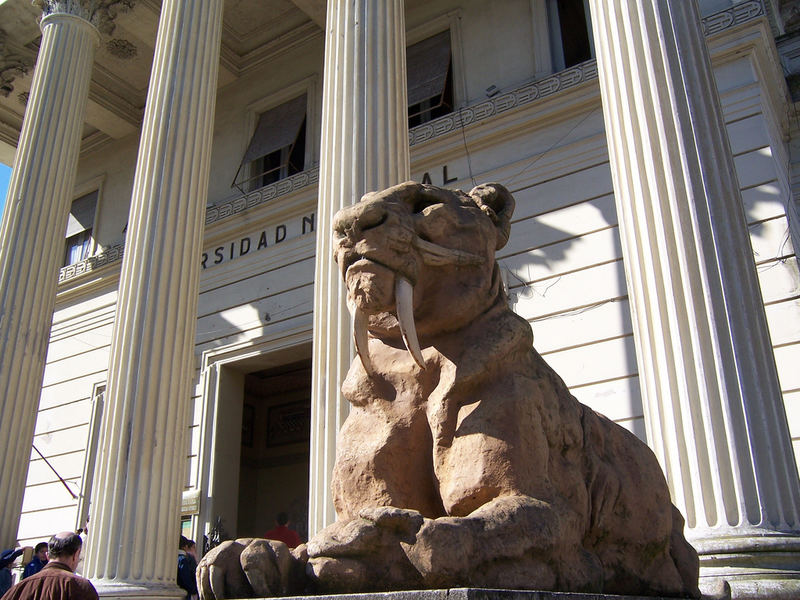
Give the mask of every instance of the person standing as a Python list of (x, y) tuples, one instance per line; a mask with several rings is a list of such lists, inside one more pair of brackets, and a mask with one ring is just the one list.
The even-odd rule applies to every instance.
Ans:
[(265, 539), (275, 540), (284, 542), (288, 547), (293, 549), (302, 543), (300, 538), (297, 532), (289, 528), (289, 519), (286, 512), (280, 512), (276, 517), (276, 526), (264, 535)]
[(81, 554), (82, 541), (79, 535), (73, 532), (63, 532), (53, 536), (49, 541), (48, 546), (49, 562), (37, 573), (19, 582), (4, 594), (1, 600), (33, 600), (45, 598), (49, 600), (99, 600), (97, 592), (89, 580), (74, 574)]
[(180, 587), (186, 591), (186, 596), (187, 600), (192, 600), (197, 598), (198, 592), (195, 573), (197, 565), (196, 554), (196, 546), (195, 542), (181, 535), (179, 542), (177, 578), (177, 582)]
[(34, 549), (34, 555), (32, 559), (25, 567), (22, 577), (24, 579), (37, 573), (48, 563), (48, 542), (38, 542)]
[(4, 551), (0, 555), (0, 597), (12, 586), (12, 575), (10, 567), (14, 560), (24, 552), (22, 548), (17, 549), (11, 549)]

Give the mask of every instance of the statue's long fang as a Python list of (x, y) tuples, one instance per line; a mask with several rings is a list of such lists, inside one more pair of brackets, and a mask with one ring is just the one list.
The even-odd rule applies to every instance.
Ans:
[(397, 318), (405, 345), (416, 363), (423, 369), (425, 369), (425, 361), (422, 355), (417, 336), (413, 311), (413, 286), (408, 280), (397, 274), (395, 288), (395, 297)]
[(353, 337), (357, 353), (368, 376), (372, 376), (373, 372), (372, 366), (369, 354), (368, 341), (368, 315), (358, 308), (354, 306), (351, 310), (353, 314)]

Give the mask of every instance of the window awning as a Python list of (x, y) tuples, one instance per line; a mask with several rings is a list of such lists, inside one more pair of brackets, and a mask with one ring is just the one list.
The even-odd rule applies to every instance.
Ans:
[(306, 94), (302, 95), (267, 111), (261, 114), (254, 133), (242, 160), (243, 165), (294, 143), (306, 114)]
[(68, 220), (65, 237), (68, 238), (82, 232), (93, 228), (94, 221), (98, 196), (98, 191), (96, 190), (73, 201)]
[(407, 75), (408, 105), (412, 106), (428, 99), (441, 95), (444, 90), (451, 59), (450, 32), (447, 30), (410, 46), (407, 49)]

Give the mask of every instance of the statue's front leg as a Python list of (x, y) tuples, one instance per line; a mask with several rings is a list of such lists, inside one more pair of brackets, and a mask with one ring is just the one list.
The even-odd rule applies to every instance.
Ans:
[(318, 593), (333, 593), (383, 591), (420, 588), (421, 578), (406, 556), (401, 546), (401, 542), (412, 542), (424, 519), (419, 512), (391, 507), (377, 507), (361, 510), (357, 518), (345, 521), (339, 521), (317, 533), (308, 543), (308, 560), (307, 573)]
[(498, 497), (466, 516), (425, 519), (413, 543), (402, 543), (406, 554), (422, 577), (424, 588), (476, 587), (557, 590), (559, 581), (569, 577), (575, 589), (589, 589), (602, 579), (602, 567), (596, 559), (583, 550), (580, 544), (581, 537), (577, 516), (564, 506), (520, 495)]

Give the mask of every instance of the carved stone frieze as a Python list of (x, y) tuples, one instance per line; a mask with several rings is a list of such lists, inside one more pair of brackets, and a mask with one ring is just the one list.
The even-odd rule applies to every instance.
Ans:
[(702, 20), (702, 26), (705, 35), (711, 35), (728, 28), (761, 16), (765, 14), (764, 6), (761, 0), (751, 0), (742, 2), (736, 4), (730, 8), (710, 15)]
[(548, 77), (474, 105), (460, 109), (458, 111), (409, 130), (409, 145), (413, 146), (463, 127), (498, 115), (510, 109), (522, 106), (537, 100), (597, 78), (596, 63), (592, 60), (552, 75)]
[(313, 168), (281, 180), (229, 201), (207, 208), (205, 224), (208, 225), (242, 211), (310, 185), (316, 185), (319, 180), (319, 168)]
[(61, 268), (59, 272), (58, 283), (61, 284), (78, 276), (95, 270), (108, 264), (120, 261), (122, 258), (124, 250), (124, 242), (111, 247), (100, 253), (78, 262)]
[(32, 0), (33, 4), (42, 9), (44, 17), (51, 14), (64, 13), (78, 16), (93, 24), (101, 33), (110, 35), (114, 31), (115, 25), (114, 21), (118, 14), (131, 10), (135, 4), (135, 0)]
[(0, 28), (0, 95), (8, 97), (14, 89), (13, 83), (16, 78), (26, 75), (33, 66), (33, 60), (25, 56), (12, 47), (8, 42), (6, 32)]
[(122, 39), (111, 39), (106, 44), (106, 49), (108, 53), (117, 58), (124, 60), (128, 60), (137, 56), (138, 50), (136, 46), (128, 40)]

